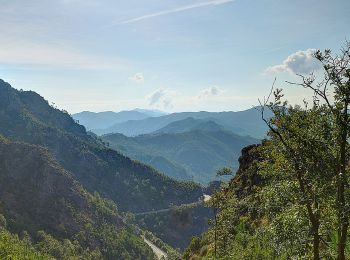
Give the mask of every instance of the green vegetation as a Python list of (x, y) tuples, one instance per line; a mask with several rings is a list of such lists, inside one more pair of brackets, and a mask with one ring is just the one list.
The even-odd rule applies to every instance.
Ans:
[(124, 259), (150, 258), (152, 254), (149, 247), (145, 244), (132, 227), (125, 226), (119, 211), (140, 212), (167, 208), (171, 205), (179, 205), (196, 201), (202, 194), (202, 187), (192, 182), (178, 182), (141, 163), (132, 160), (109, 148), (96, 136), (87, 132), (83, 126), (77, 124), (67, 113), (51, 106), (40, 95), (30, 91), (17, 91), (0, 79), (0, 123), (0, 135), (0, 213), (4, 214), (8, 221), (9, 230), (15, 234), (27, 231), (36, 243), (39, 237), (38, 231), (43, 230), (60, 244), (68, 241), (77, 246), (76, 250), (81, 256), (83, 251), (99, 252), (103, 257), (116, 258), (123, 255)]
[[(97, 193), (91, 194), (87, 192), (72, 178), (71, 174), (62, 168), (46, 149), (37, 146), (14, 142), (1, 138), (0, 143), (0, 203), (1, 207), (0, 226), (7, 227), (9, 231), (24, 237), (21, 241), (17, 236), (4, 232), (2, 239), (3, 243), (14, 243), (14, 247), (8, 247), (8, 254), (33, 256), (39, 251), (38, 257), (48, 255), (58, 259), (115, 259), (123, 256), (123, 259), (153, 259), (153, 252), (134, 231), (132, 227), (125, 224), (120, 216), (116, 206), (112, 201), (101, 198)], [(24, 243), (26, 247), (22, 250)]]
[(206, 231), (208, 227), (208, 221), (212, 216), (212, 211), (200, 204), (185, 207), (187, 206), (178, 207), (173, 207), (168, 211), (150, 214), (135, 216), (136, 223), (144, 229), (150, 231), (163, 241), (175, 248), (182, 250), (186, 247), (194, 235), (199, 235)]
[(34, 247), (29, 239), (25, 238), (21, 239), (16, 235), (11, 234), (8, 230), (6, 230), (5, 220), (4, 216), (0, 214), (0, 259), (8, 259), (13, 260), (17, 259), (36, 260), (46, 260), (53, 259), (52, 257), (46, 254), (40, 252)]
[(144, 237), (150, 241), (167, 254), (167, 259), (170, 260), (180, 260), (181, 258), (181, 253), (177, 250), (175, 250), (171, 247), (165, 243), (160, 239), (155, 236), (152, 232), (147, 231), (145, 232), (144, 233)]
[(62, 167), (71, 173), (76, 180), (80, 182), (85, 189), (90, 192), (98, 192), (103, 197), (113, 200), (122, 211), (141, 212), (149, 210), (167, 208), (171, 203), (177, 205), (194, 201), (201, 196), (201, 187), (191, 182), (179, 182), (169, 178), (146, 165), (133, 161), (117, 152), (107, 148), (100, 142), (86, 132), (84, 127), (77, 124), (68, 114), (50, 106), (43, 98), (34, 92), (26, 91), (17, 91), (4, 81), (0, 81), (0, 122), (6, 122), (6, 124), (0, 124), (0, 134), (13, 140), (46, 147)]
[(228, 131), (215, 128), (210, 130), (203, 128), (181, 133), (163, 133), (144, 135), (133, 137), (127, 137), (120, 134), (114, 134), (102, 136), (102, 139), (110, 144), (110, 147), (115, 149), (124, 153), (132, 158), (151, 165), (173, 178), (189, 180), (192, 179), (203, 184), (208, 184), (209, 182), (219, 178), (215, 173), (220, 168), (226, 165), (230, 165), (234, 170), (238, 168), (237, 161), (241, 149), (249, 144), (258, 143), (259, 141), (253, 138), (240, 136)]
[[(232, 180), (213, 196), (209, 203), (214, 213), (211, 229), (199, 238), (193, 238), (184, 255), (185, 259), (274, 259), (350, 259), (350, 245), (348, 232), (350, 205), (349, 183), (350, 179), (349, 162), (349, 139), (350, 65), (350, 44), (347, 43), (340, 55), (332, 56), (329, 50), (315, 52), (315, 57), (324, 67), (324, 79), (317, 83), (315, 75), (301, 76), (302, 82), (297, 84), (312, 91), (313, 101), (311, 105), (305, 102), (303, 106), (290, 106), (284, 99), (280, 88), (270, 92), (274, 97), (274, 101), (264, 100), (261, 109), (263, 119), (269, 128), (269, 138), (263, 141), (261, 146), (253, 146), (243, 149), (238, 172)], [(272, 111), (274, 116), (268, 119), (263, 118), (266, 110)]]

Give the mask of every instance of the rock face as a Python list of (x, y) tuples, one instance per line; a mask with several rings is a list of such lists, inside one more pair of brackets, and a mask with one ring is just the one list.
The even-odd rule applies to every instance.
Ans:
[(239, 159), (239, 168), (234, 178), (230, 182), (229, 189), (234, 189), (236, 194), (239, 199), (251, 193), (254, 186), (258, 186), (262, 184), (263, 180), (262, 176), (258, 174), (257, 163), (262, 160), (261, 154), (260, 154), (258, 149), (260, 145), (251, 145), (242, 149), (242, 154)]

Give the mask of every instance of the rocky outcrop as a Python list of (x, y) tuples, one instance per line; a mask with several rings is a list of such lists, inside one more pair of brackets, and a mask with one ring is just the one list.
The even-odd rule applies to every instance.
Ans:
[(241, 198), (251, 193), (254, 187), (262, 184), (263, 180), (262, 176), (258, 172), (258, 168), (257, 163), (263, 159), (258, 148), (261, 146), (257, 144), (258, 145), (251, 145), (246, 147), (242, 149), (241, 155), (239, 159), (239, 168), (236, 173), (235, 177), (230, 181), (229, 187), (234, 190), (238, 198)]

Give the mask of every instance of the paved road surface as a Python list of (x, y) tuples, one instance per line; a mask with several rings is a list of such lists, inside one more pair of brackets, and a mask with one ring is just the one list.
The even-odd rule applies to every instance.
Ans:
[(211, 196), (206, 194), (203, 194), (204, 198), (204, 202), (208, 202), (211, 198)]
[(167, 254), (155, 245), (150, 241), (148, 240), (144, 237), (145, 244), (146, 242), (151, 248), (158, 258), (160, 260), (163, 256), (166, 260), (167, 257)]
[[(206, 202), (210, 200), (211, 196), (209, 195), (203, 194), (203, 200), (199, 200), (199, 201), (187, 204), (183, 204), (179, 206), (190, 207), (194, 207), (199, 205), (203, 203), (203, 201)], [(150, 211), (138, 213), (134, 213), (135, 216), (146, 215), (161, 213), (167, 212), (173, 209), (174, 208), (165, 208), (167, 209), (163, 209)]]
[[(167, 254), (150, 241), (143, 237), (144, 241), (149, 245), (159, 260), (163, 257), (166, 259), (167, 258)], [(203, 199), (193, 203), (180, 205), (181, 206), (190, 206), (190, 207), (199, 205), (210, 200), (211, 196), (204, 194), (203, 195)], [(167, 209), (163, 209), (145, 212), (139, 213), (134, 213), (135, 216), (143, 215), (154, 214), (158, 213), (165, 212), (172, 210), (172, 208), (165, 208)], [(136, 233), (137, 235), (141, 234), (141, 230), (137, 227)], [(122, 219), (123, 223), (127, 225), (127, 220), (128, 219), (124, 218)]]

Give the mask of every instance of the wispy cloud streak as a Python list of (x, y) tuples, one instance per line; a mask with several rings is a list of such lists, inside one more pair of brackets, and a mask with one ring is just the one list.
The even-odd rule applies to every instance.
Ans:
[(220, 5), (229, 3), (235, 1), (233, 0), (212, 0), (210, 1), (202, 2), (194, 4), (184, 6), (172, 9), (166, 10), (141, 16), (127, 20), (121, 22), (118, 24), (124, 24), (133, 23), (152, 18), (180, 12), (203, 7), (207, 6)]

